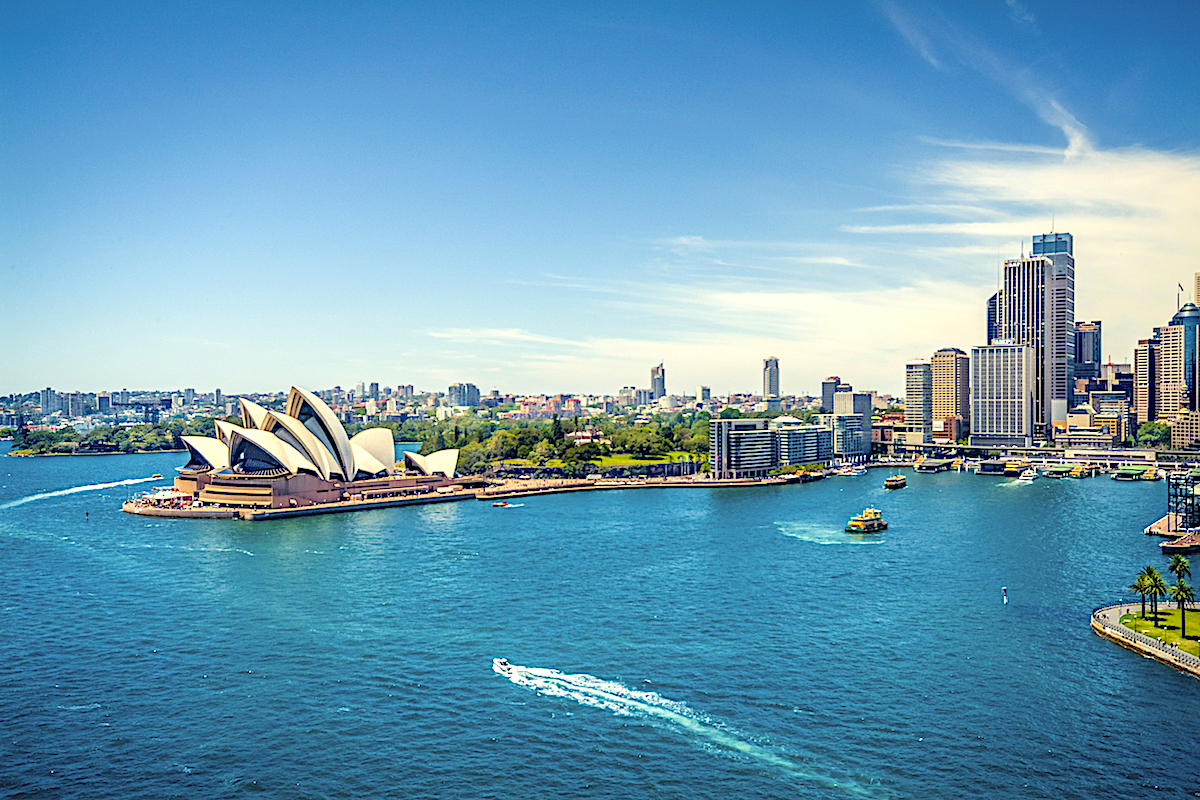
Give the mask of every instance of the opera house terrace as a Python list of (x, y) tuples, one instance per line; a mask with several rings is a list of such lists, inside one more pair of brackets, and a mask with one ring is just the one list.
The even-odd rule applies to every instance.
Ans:
[(284, 413), (273, 411), (241, 398), (242, 425), (217, 420), (215, 437), (183, 436), (190, 458), (175, 479), (173, 487), (130, 500), (122, 506), (125, 512), (154, 516), (261, 519), (470, 498), (454, 480), (458, 450), (444, 450), (425, 456), (405, 452), (403, 462), (396, 462), (392, 432), (387, 429), (372, 427), (350, 438), (332, 410), (322, 400), (306, 390), (292, 386)]

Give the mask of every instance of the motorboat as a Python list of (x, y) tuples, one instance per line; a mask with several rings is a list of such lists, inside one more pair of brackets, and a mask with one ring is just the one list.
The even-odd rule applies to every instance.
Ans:
[(1024, 470), (1018, 477), (1018, 481), (1029, 483), (1039, 478), (1040, 475), (1036, 469), (1031, 467)]
[(835, 473), (840, 476), (858, 476), (865, 475), (867, 471), (865, 467), (857, 465), (849, 465), (836, 470)]
[(853, 517), (846, 523), (845, 531), (853, 533), (874, 533), (883, 531), (887, 529), (888, 523), (882, 519), (881, 512), (873, 507), (868, 507), (860, 514)]
[(509, 663), (506, 658), (493, 658), (493, 670), (498, 673), (505, 676), (511, 676), (515, 670), (515, 666)]
[(492, 505), (493, 507), (504, 508), (519, 508), (524, 506), (524, 503), (514, 504), (510, 503), (506, 501), (501, 501), (499, 502), (493, 502)]
[(898, 489), (906, 487), (907, 483), (905, 475), (896, 474), (885, 479), (884, 484), (884, 489)]

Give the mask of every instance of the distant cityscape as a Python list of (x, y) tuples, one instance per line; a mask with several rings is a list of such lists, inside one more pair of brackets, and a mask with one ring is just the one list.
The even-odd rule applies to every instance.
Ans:
[[(968, 348), (946, 347), (905, 364), (905, 398), (858, 390), (836, 375), (822, 382), (819, 395), (781, 395), (781, 361), (771, 355), (763, 359), (761, 392), (716, 396), (703, 384), (691, 392), (669, 393), (665, 363), (650, 367), (648, 388), (625, 386), (612, 395), (517, 395), (494, 389), (485, 394), (472, 382), (450, 384), (445, 391), (418, 390), (412, 385), (383, 386), (378, 382), (314, 390), (346, 424), (402, 422), (415, 417), (443, 421), (468, 413), (505, 421), (610, 415), (632, 425), (645, 424), (656, 414), (707, 412), (712, 416), (709, 462), (718, 477), (755, 476), (784, 465), (866, 460), (872, 455), (958, 444), (990, 448), (1058, 447), (1068, 449), (1108, 449), (1134, 444), (1182, 449), (1200, 446), (1200, 309), (1185, 301), (1171, 319), (1138, 342), (1131, 362), (1103, 361), (1101, 320), (1076, 321), (1074, 242), (1070, 232), (1033, 235), (1031, 253), (1004, 261), (997, 292), (982, 302), (984, 343)], [(49, 388), (0, 398), (0, 427), (57, 428), (69, 425), (84, 433), (94, 428), (238, 414), (240, 396), (269, 407), (286, 401), (286, 392), (227, 396), (220, 390), (62, 392)], [(1200, 296), (1200, 273), (1194, 274), (1194, 288)]]

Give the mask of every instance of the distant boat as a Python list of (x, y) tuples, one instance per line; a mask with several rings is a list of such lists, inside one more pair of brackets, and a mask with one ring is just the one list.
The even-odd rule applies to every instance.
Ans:
[(858, 476), (865, 475), (867, 471), (865, 467), (854, 465), (850, 465), (834, 471), (836, 475), (845, 476)]
[(884, 489), (898, 489), (906, 487), (907, 481), (904, 475), (896, 474), (885, 479), (884, 484)]
[(845, 531), (853, 533), (874, 533), (883, 531), (887, 529), (888, 523), (882, 519), (880, 510), (869, 507), (859, 515), (853, 517), (846, 523)]
[(164, 476), (160, 473), (156, 473), (151, 476), (151, 479), (160, 479)]
[(1031, 467), (1024, 470), (1018, 477), (1018, 481), (1028, 483), (1030, 483), (1040, 477), (1040, 475), (1036, 469)]

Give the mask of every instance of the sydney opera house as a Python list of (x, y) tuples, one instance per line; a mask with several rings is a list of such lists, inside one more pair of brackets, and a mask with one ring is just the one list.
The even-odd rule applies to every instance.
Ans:
[(183, 436), (191, 458), (175, 479), (174, 488), (125, 506), (130, 512), (180, 516), (235, 516), (239, 510), (268, 509), (303, 509), (330, 504), (363, 503), (421, 495), (451, 487), (457, 464), (458, 450), (444, 450), (425, 456), (405, 452), (403, 462), (396, 462), (392, 432), (385, 428), (369, 428), (350, 438), (334, 413), (321, 399), (304, 389), (292, 386), (284, 412), (273, 411), (241, 398), (242, 425), (217, 420), (215, 437)]

